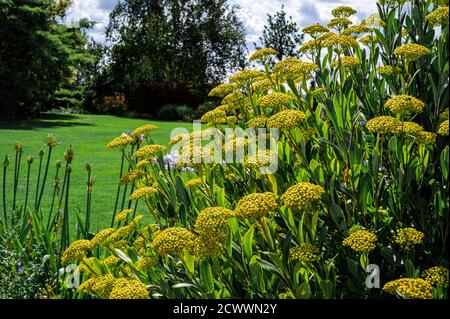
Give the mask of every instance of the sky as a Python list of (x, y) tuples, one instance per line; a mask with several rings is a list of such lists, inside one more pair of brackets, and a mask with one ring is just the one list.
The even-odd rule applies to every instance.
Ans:
[[(263, 31), (267, 18), (268, 13), (273, 14), (281, 9), (284, 4), (284, 9), (301, 28), (316, 23), (320, 23), (325, 24), (331, 17), (331, 10), (336, 7), (342, 5), (351, 6), (359, 12), (350, 19), (356, 23), (371, 14), (376, 12), (376, 1), (372, 0), (229, 0), (230, 5), (236, 5), (240, 8), (238, 11), (240, 17), (243, 22), (247, 32), (246, 36), (248, 49), (253, 51), (253, 42), (257, 42)], [(88, 34), (97, 41), (104, 42), (104, 29), (108, 23), (109, 15), (118, 0), (73, 0), (73, 6), (69, 9), (66, 22), (69, 23), (85, 18), (96, 22), (95, 26)]]

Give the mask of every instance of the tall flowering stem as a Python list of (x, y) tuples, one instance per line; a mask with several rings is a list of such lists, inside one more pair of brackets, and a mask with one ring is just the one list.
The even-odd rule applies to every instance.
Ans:
[(48, 175), (49, 166), (51, 158), (52, 152), (53, 147), (49, 147), (48, 155), (43, 178), (42, 184), (39, 196), (39, 198), (36, 205), (36, 210), (39, 210), (42, 199), (44, 192), (46, 184), (47, 175)]
[(53, 214), (52, 215), (55, 202), (55, 199), (58, 194), (59, 190), (59, 185), (60, 181), (59, 176), (59, 172), (61, 165), (61, 161), (57, 161), (56, 168), (56, 172), (54, 180), (54, 187), (53, 192), (51, 205), (49, 214), (47, 222), (47, 230), (48, 230), (50, 226), (50, 222)]
[(3, 163), (3, 182), (2, 186), (3, 200), (4, 221), (4, 225), (6, 225), (7, 221), (7, 214), (6, 195), (6, 183), (7, 169), (9, 165), (9, 159), (7, 155), (6, 155), (4, 160)]
[(26, 211), (27, 207), (28, 200), (29, 194), (29, 186), (30, 176), (31, 166), (33, 162), (33, 157), (29, 156), (27, 160), (27, 174), (26, 185), (25, 202), (24, 207), (24, 211)]
[(40, 149), (39, 154), (38, 152), (40, 160), (39, 161), (38, 175), (36, 185), (35, 202), (35, 208), (37, 208), (37, 206), (39, 195), (39, 188), (41, 176), (42, 164), (43, 159), (44, 151), (43, 149)]
[[(115, 202), (113, 214), (111, 223), (111, 227), (113, 227), (116, 214), (117, 214), (117, 211), (119, 200), (121, 186), (119, 182), (117, 189)], [(120, 169), (119, 180), (122, 178), (123, 174), (124, 163), (125, 157), (125, 152), (126, 151), (122, 150), (121, 162)]]
[(16, 143), (15, 148), (16, 148), (15, 165), (14, 175), (13, 192), (13, 205), (12, 210), (15, 211), (16, 207), (16, 202), (17, 190), (20, 172), (20, 166), (22, 154), (22, 147), (20, 143)]

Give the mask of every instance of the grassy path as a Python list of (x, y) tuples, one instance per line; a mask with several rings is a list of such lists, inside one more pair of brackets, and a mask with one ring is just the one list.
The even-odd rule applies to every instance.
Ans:
[[(84, 213), (86, 202), (86, 184), (87, 174), (85, 168), (85, 162), (91, 163), (96, 180), (93, 195), (91, 229), (95, 231), (100, 228), (109, 226), (114, 203), (120, 165), (120, 156), (118, 152), (107, 150), (106, 145), (110, 140), (124, 132), (128, 132), (139, 126), (150, 123), (158, 126), (159, 130), (153, 134), (153, 140), (157, 143), (166, 145), (173, 129), (180, 127), (191, 129), (192, 124), (186, 123), (152, 121), (146, 120), (121, 118), (112, 116), (47, 114), (43, 118), (31, 121), (10, 123), (0, 123), (0, 162), (8, 153), (10, 160), (9, 174), (6, 200), (12, 205), (12, 178), (14, 167), (14, 142), (19, 141), (23, 146), (23, 150), (18, 197), (18, 202), (23, 202), (25, 195), (26, 173), (26, 158), (31, 154), (34, 158), (31, 174), (31, 192), (29, 201), (33, 206), (38, 166), (38, 153), (41, 146), (43, 146), (45, 137), (50, 133), (54, 134), (61, 143), (54, 150), (47, 180), (47, 186), (42, 202), (44, 211), (50, 207), (53, 179), (55, 172), (55, 163), (57, 159), (63, 160), (65, 151), (71, 143), (74, 150), (73, 170), (70, 196), (71, 214), (75, 223), (75, 213), (74, 208), (78, 207)], [(2, 203), (2, 195), (0, 191), (0, 203)]]

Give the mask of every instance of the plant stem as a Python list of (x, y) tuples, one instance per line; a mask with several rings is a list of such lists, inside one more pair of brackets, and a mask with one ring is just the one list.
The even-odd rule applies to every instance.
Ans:
[(37, 203), (36, 210), (39, 210), (40, 204), (42, 200), (43, 195), (45, 188), (46, 181), (48, 173), (49, 165), (51, 157), (52, 151), (52, 147), (49, 147), (49, 149), (46, 166), (43, 179), (41, 190), (39, 197), (39, 199)]
[[(121, 186), (119, 182), (119, 184), (117, 190), (115, 204), (112, 218), (111, 227), (113, 227), (114, 223), (115, 216), (116, 216), (119, 199)], [(122, 178), (123, 172), (124, 163), (125, 153), (126, 152), (122, 151), (121, 166), (120, 171), (120, 175), (119, 180)]]
[(26, 189), (25, 200), (24, 207), (24, 211), (26, 211), (27, 207), (29, 191), (29, 182), (30, 178), (31, 164), (28, 164), (27, 172)]
[(4, 223), (6, 227), (7, 219), (7, 215), (6, 198), (6, 179), (7, 167), (8, 166), (4, 165), (3, 170), (3, 201), (4, 219)]
[(43, 155), (41, 156), (40, 154), (40, 159), (38, 172), (38, 176), (36, 186), (35, 203), (35, 208), (37, 208), (37, 204), (38, 200), (39, 192), (40, 179), (41, 175), (42, 161)]

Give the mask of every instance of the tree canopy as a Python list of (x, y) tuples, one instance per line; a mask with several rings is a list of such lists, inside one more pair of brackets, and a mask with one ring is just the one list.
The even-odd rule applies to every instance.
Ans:
[(300, 33), (297, 24), (293, 20), (291, 16), (287, 17), (285, 10), (283, 5), (281, 10), (272, 15), (268, 14), (267, 17), (267, 23), (264, 27), (262, 37), (259, 38), (262, 47), (272, 48), (277, 51), (276, 59), (281, 60), (288, 56), (298, 57), (300, 54), (298, 48), (303, 43), (304, 35)]
[(111, 44), (109, 56), (110, 61), (109, 76), (103, 78), (108, 79), (115, 94), (124, 94), (130, 104), (131, 108), (150, 113), (163, 104), (169, 102), (198, 103), (206, 94), (212, 85), (221, 81), (227, 74), (245, 66), (246, 49), (244, 29), (236, 14), (236, 9), (228, 5), (226, 0), (190, 0), (186, 1), (170, 0), (120, 0), (110, 15), (110, 22), (106, 31), (107, 38)]
[(51, 104), (49, 102), (56, 90), (66, 83), (76, 81), (80, 69), (91, 60), (91, 56), (85, 52), (86, 37), (82, 30), (91, 25), (84, 21), (75, 26), (67, 26), (60, 22), (71, 2), (67, 0), (0, 0), (0, 97), (0, 109), (3, 118), (11, 118), (26, 115), (48, 109)]

